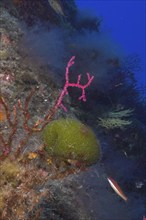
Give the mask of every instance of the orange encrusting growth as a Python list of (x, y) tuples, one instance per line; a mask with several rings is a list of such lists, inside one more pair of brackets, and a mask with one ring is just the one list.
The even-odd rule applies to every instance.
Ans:
[(2, 122), (6, 120), (6, 115), (5, 111), (0, 103), (0, 122)]

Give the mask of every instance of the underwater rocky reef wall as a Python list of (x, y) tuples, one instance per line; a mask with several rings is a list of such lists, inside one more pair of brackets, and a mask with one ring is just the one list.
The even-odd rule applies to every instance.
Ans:
[[(143, 194), (145, 185), (144, 170), (143, 165), (145, 161), (146, 138), (146, 119), (144, 115), (146, 104), (139, 99), (139, 92), (136, 88), (136, 83), (133, 75), (135, 60), (131, 58), (131, 66), (125, 62), (129, 59), (123, 57), (120, 48), (111, 40), (109, 36), (100, 32), (101, 19), (84, 15), (80, 20), (80, 14), (73, 0), (49, 0), (38, 0), (34, 1), (24, 0), (1, 0), (0, 5), (2, 9), (1, 18), (1, 48), (0, 55), (1, 59), (0, 82), (0, 174), (1, 181), (0, 202), (0, 213), (2, 219), (21, 220), (37, 219), (74, 220), (108, 220), (117, 220), (117, 212), (123, 213), (125, 220), (129, 220), (129, 215), (134, 220), (143, 214), (144, 207), (143, 202)], [(44, 150), (43, 135), (38, 129), (42, 122), (50, 123), (53, 119), (66, 118), (74, 118), (91, 127), (100, 141), (102, 156), (99, 163), (87, 168), (85, 164), (73, 158), (61, 158), (49, 156)], [(65, 69), (69, 60), (75, 54), (76, 62), (70, 69), (69, 79), (76, 87), (68, 88), (68, 92), (63, 101), (63, 105), (68, 109), (67, 113), (60, 108), (56, 110), (56, 102), (60, 92), (65, 91), (63, 87), (66, 83), (65, 74)], [(130, 202), (126, 206), (109, 187), (107, 180), (107, 173), (115, 176), (119, 181), (130, 198)], [(81, 102), (77, 98), (82, 97), (83, 87), (93, 77), (91, 85), (87, 87), (85, 93), (88, 102)], [(82, 126), (83, 135), (88, 133), (86, 127)], [(71, 139), (68, 146), (72, 147)], [(113, 207), (109, 206), (113, 200)], [(85, 201), (90, 201), (89, 205)]]

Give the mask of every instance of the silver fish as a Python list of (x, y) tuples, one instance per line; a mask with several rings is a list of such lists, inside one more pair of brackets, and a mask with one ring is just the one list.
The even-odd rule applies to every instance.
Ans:
[(48, 1), (50, 5), (56, 13), (62, 16), (65, 16), (63, 10), (63, 8), (62, 8), (60, 0), (48, 0)]
[(110, 177), (106, 178), (108, 179), (108, 181), (115, 192), (125, 201), (129, 200), (128, 199), (127, 197), (122, 190), (116, 181)]

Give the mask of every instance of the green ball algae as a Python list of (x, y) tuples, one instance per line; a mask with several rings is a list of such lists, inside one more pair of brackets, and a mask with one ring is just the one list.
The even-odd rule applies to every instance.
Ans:
[(46, 146), (45, 149), (51, 156), (54, 156), (59, 158), (77, 160), (84, 163), (91, 164), (96, 163), (98, 159), (99, 161), (100, 155), (100, 145), (93, 131), (87, 126), (83, 124), (79, 121), (75, 119), (70, 118), (64, 119), (60, 118), (62, 119), (55, 120), (46, 126), (43, 132), (44, 141)]

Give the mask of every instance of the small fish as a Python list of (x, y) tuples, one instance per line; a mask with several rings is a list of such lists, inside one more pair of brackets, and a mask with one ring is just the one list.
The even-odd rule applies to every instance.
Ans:
[(62, 6), (61, 5), (61, 1), (59, 0), (48, 0), (48, 1), (50, 5), (56, 13), (60, 15), (65, 16), (63, 10)]
[(124, 155), (127, 157), (128, 157), (127, 152), (123, 150)]
[(125, 201), (129, 200), (128, 199), (120, 187), (115, 180), (114, 180), (110, 177), (106, 178), (108, 179), (108, 181), (115, 192)]
[(124, 85), (123, 84), (123, 83), (119, 83), (114, 86), (117, 87)]

